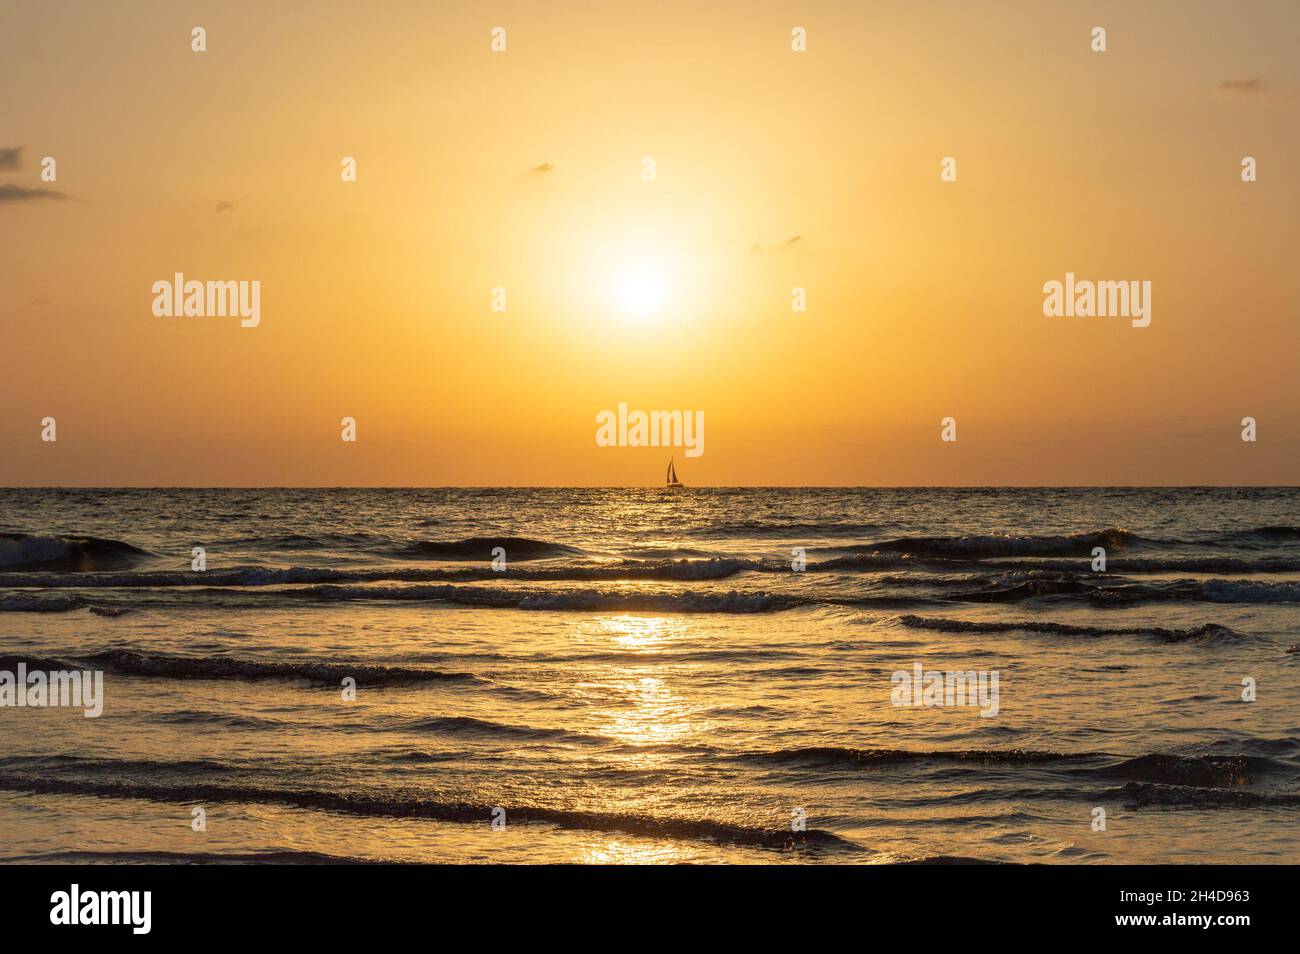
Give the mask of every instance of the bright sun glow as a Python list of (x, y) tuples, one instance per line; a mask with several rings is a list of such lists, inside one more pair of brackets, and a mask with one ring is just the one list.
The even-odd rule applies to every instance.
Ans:
[(624, 269), (617, 277), (616, 291), (619, 303), (625, 311), (638, 316), (648, 316), (657, 313), (662, 309), (667, 297), (667, 285), (662, 273), (656, 268), (644, 264)]

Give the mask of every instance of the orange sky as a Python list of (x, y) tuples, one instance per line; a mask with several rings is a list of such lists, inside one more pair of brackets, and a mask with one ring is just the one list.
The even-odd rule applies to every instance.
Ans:
[[(0, 7), (0, 150), (22, 149), (0, 172), (0, 485), (638, 485), (660, 483), (668, 450), (596, 446), (596, 413), (619, 407), (704, 411), (707, 452), (677, 465), (686, 484), (1300, 484), (1299, 270), (1300, 8), (1293, 3), (839, 2), (142, 4), (17, 2)], [(1082, 278), (1152, 282), (1152, 321), (1044, 317), (1042, 285), (1070, 271)], [(262, 320), (154, 317), (152, 285), (179, 272), (197, 280), (259, 280)], [(625, 274), (650, 274), (663, 303), (644, 315), (626, 300)], [(957, 418), (958, 442), (940, 443), (940, 418)], [(357, 158), (358, 182), (340, 182), (341, 157)], [(1244, 155), (1258, 158), (1259, 182), (1240, 181)], [(791, 287), (807, 288), (808, 312), (790, 311)], [(358, 442), (340, 441), (341, 417), (357, 418)], [(940, 182), (941, 157), (957, 158), (957, 182)], [(57, 158), (57, 182), (40, 181), (41, 157)], [(1245, 415), (1258, 419), (1258, 442), (1239, 440)], [(507, 52), (489, 50), (491, 28), (507, 28)], [(792, 27), (807, 28), (808, 52), (791, 52)], [(1089, 32), (1105, 26), (1109, 50), (1092, 53)], [(58, 442), (40, 441), (44, 416), (57, 418)], [(192, 27), (207, 29), (207, 53), (191, 52)], [(493, 287), (506, 288), (508, 311), (490, 310)], [(644, 156), (655, 158), (657, 181), (642, 181)]]

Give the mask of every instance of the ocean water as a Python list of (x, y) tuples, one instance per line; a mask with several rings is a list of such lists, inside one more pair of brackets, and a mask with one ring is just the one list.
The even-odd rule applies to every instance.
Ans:
[[(890, 863), (944, 859), (1056, 863), (1300, 861), (1300, 494), (1297, 489), (854, 489), (0, 490), (0, 670), (102, 670), (103, 715), (89, 719), (77, 708), (0, 707), (0, 861), (289, 861)], [(917, 706), (899, 696), (918, 669), (983, 674), (983, 698), (920, 695)], [(191, 569), (193, 547), (206, 548), (206, 571)]]

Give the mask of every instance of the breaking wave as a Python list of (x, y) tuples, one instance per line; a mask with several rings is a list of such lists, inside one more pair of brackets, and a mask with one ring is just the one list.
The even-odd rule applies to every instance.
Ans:
[(920, 537), (903, 538), (867, 545), (860, 549), (887, 552), (896, 552), (922, 556), (975, 558), (1026, 555), (1049, 556), (1089, 556), (1093, 547), (1103, 547), (1108, 551), (1148, 542), (1130, 531), (1120, 528), (1110, 528), (1101, 531), (1068, 535), (976, 535)]
[(87, 536), (51, 536), (12, 532), (0, 532), (0, 566), (12, 569), (34, 568), (85, 571), (109, 569), (132, 564), (150, 556), (149, 552), (121, 541)]

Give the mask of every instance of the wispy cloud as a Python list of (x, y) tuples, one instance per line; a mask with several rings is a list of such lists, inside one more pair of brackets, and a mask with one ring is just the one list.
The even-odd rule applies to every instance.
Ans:
[(20, 146), (14, 147), (0, 147), (0, 170), (17, 170), (22, 168), (22, 159), (21, 155), (24, 147)]
[(42, 200), (56, 200), (61, 201), (70, 198), (64, 193), (53, 189), (37, 188), (31, 188), (9, 184), (0, 185), (0, 203)]
[(1249, 95), (1262, 93), (1268, 88), (1262, 78), (1255, 77), (1241, 79), (1225, 80), (1218, 85), (1217, 90), (1222, 93), (1237, 95)]

